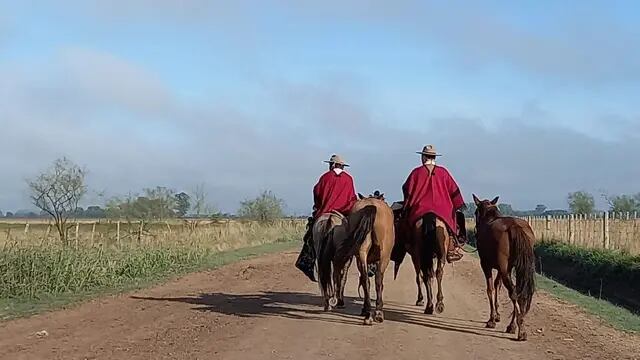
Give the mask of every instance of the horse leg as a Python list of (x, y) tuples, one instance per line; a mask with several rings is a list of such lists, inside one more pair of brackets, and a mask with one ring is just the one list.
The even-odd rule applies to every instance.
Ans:
[(501, 317), (499, 311), (499, 305), (498, 296), (501, 288), (502, 282), (500, 276), (497, 276), (494, 283), (494, 287), (495, 291), (494, 296), (495, 296), (494, 301), (495, 311), (495, 315), (494, 319), (496, 323), (500, 322), (501, 321)]
[(417, 297), (416, 306), (424, 306), (424, 298), (422, 290), (422, 283), (420, 266), (419, 255), (414, 255), (416, 256), (412, 256), (412, 261), (414, 266), (416, 283), (417, 285)]
[(517, 302), (517, 298), (512, 280), (509, 273), (506, 269), (500, 269), (500, 276), (502, 277), (502, 281), (505, 287), (508, 291), (509, 296), (512, 301), (514, 308), (511, 321), (507, 328), (506, 332), (510, 334), (516, 334), (516, 318), (520, 319), (520, 314), (519, 307)]
[(443, 300), (444, 298), (442, 288), (442, 284), (444, 268), (444, 264), (446, 263), (446, 255), (448, 250), (448, 246), (450, 239), (448, 236), (444, 227), (437, 227), (436, 230), (437, 234), (437, 238), (440, 248), (438, 255), (437, 264), (436, 275), (438, 288), (436, 308), (436, 313), (443, 313), (445, 306)]
[(364, 290), (364, 296), (363, 307), (361, 315), (365, 317), (364, 321), (364, 325), (372, 325), (373, 323), (371, 311), (370, 286), (368, 274), (368, 267), (366, 257), (366, 255), (359, 254), (358, 261), (358, 266), (360, 273), (360, 283)]
[(347, 277), (349, 268), (352, 262), (352, 258), (350, 258), (343, 268), (339, 273), (340, 277), (339, 282), (336, 282), (337, 286), (339, 287), (337, 293), (338, 299), (336, 307), (340, 309), (345, 308), (344, 295), (344, 290), (346, 286)]
[[(488, 297), (490, 308), (490, 315), (489, 319), (486, 324), (486, 328), (496, 328), (496, 307), (494, 301), (494, 284), (492, 271), (491, 267), (483, 266), (483, 270), (486, 280), (486, 292)], [(497, 278), (500, 278), (499, 274)]]
[(386, 266), (383, 267), (383, 261), (379, 261), (377, 265), (378, 265), (376, 269), (375, 275), (376, 289), (376, 307), (374, 321), (381, 323), (384, 321), (383, 304), (383, 289), (384, 285), (383, 283), (384, 275), (383, 268), (386, 268)]
[(422, 270), (423, 280), (425, 284), (427, 296), (427, 304), (424, 313), (430, 315), (434, 313), (433, 294), (432, 284), (433, 276), (433, 259), (431, 256), (427, 256), (425, 263), (427, 264), (422, 264)]

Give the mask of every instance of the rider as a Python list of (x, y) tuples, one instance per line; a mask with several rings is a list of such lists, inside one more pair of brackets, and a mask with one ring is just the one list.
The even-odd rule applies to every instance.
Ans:
[(422, 155), (422, 165), (412, 171), (403, 185), (404, 203), (404, 211), (408, 218), (409, 224), (414, 224), (424, 215), (431, 212), (443, 221), (451, 234), (455, 234), (453, 248), (447, 249), (447, 262), (460, 260), (463, 256), (459, 251), (460, 246), (458, 240), (466, 241), (466, 233), (462, 211), (466, 206), (459, 188), (457, 184), (446, 168), (436, 164), (436, 157), (440, 156), (432, 145), (426, 145), (421, 152), (416, 152)]
[(353, 179), (351, 175), (345, 171), (345, 167), (349, 167), (339, 155), (332, 155), (329, 161), (324, 161), (329, 164), (329, 170), (322, 175), (313, 189), (314, 206), (312, 216), (308, 218), (307, 231), (303, 238), (304, 242), (303, 247), (295, 265), (313, 281), (316, 281), (314, 273), (315, 254), (311, 243), (313, 224), (321, 215), (332, 211), (336, 211), (345, 216), (349, 213), (357, 199)]

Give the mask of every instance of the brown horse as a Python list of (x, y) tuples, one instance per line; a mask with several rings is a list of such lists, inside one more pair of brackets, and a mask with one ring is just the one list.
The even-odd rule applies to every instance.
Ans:
[(397, 202), (392, 205), (392, 207), (394, 214), (395, 234), (396, 238), (395, 243), (396, 247), (392, 253), (392, 257), (394, 260), (394, 279), (396, 278), (401, 264), (406, 253), (410, 254), (415, 273), (415, 279), (417, 287), (417, 299), (415, 305), (418, 306), (424, 306), (424, 296), (422, 290), (423, 286), (423, 282), (421, 274), (420, 256), (415, 252), (416, 248), (413, 242), (414, 239), (412, 233), (411, 228), (407, 222), (402, 218), (402, 202)]
[[(535, 289), (535, 255), (533, 249), (535, 238), (533, 231), (526, 221), (512, 217), (501, 216), (497, 206), (498, 197), (492, 200), (479, 200), (474, 193), (473, 198), (477, 208), (475, 212), (477, 247), (482, 269), (486, 277), (487, 294), (490, 306), (490, 317), (486, 324), (487, 328), (494, 328), (500, 320), (498, 309), (498, 293), (502, 282), (507, 289), (514, 306), (511, 322), (506, 329), (507, 333), (515, 334), (517, 321), (518, 330), (518, 340), (524, 341), (528, 338), (523, 319), (530, 309)], [(510, 274), (515, 269), (515, 287)], [(492, 273), (494, 269), (498, 271), (498, 275), (494, 281)]]
[[(350, 262), (352, 257), (356, 256), (357, 264), (360, 275), (359, 285), (364, 288), (364, 297), (362, 313), (365, 325), (372, 325), (373, 321), (384, 322), (383, 305), (383, 281), (385, 271), (390, 261), (391, 252), (395, 241), (393, 215), (391, 209), (384, 201), (373, 197), (360, 199), (356, 202), (348, 218), (349, 233), (348, 240), (343, 242), (335, 251), (335, 263), (338, 269), (341, 269)], [(371, 308), (370, 287), (368, 273), (368, 264), (375, 264), (376, 304), (375, 312), (372, 314)]]

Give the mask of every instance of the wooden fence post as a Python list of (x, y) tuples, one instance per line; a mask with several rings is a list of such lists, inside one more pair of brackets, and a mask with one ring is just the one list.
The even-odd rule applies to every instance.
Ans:
[(117, 221), (117, 244), (118, 246), (122, 245), (120, 243), (120, 221)]
[(91, 238), (91, 242), (93, 245), (94, 241), (95, 231), (96, 227), (96, 223), (94, 222), (92, 226)]
[(141, 243), (143, 228), (144, 221), (142, 220), (141, 219), (139, 230), (138, 238), (138, 242)]
[(30, 225), (29, 222), (26, 222), (24, 231), (25, 235), (28, 234), (29, 229)]
[(610, 249), (609, 227), (609, 213), (605, 211), (603, 215), (603, 244), (604, 249)]
[(76, 222), (75, 233), (75, 245), (76, 249), (78, 249), (79, 241), (79, 222)]
[(569, 243), (572, 244), (575, 242), (575, 217), (572, 213), (569, 217)]

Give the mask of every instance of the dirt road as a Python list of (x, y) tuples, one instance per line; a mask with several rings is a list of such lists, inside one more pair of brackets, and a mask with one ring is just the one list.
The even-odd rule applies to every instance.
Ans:
[[(423, 309), (413, 306), (416, 294), (412, 267), (407, 259), (397, 280), (393, 280), (390, 270), (385, 281), (386, 322), (365, 328), (359, 315), (361, 305), (357, 299), (355, 267), (350, 270), (347, 294), (350, 298), (346, 309), (332, 313), (322, 313), (318, 288), (293, 267), (296, 252), (288, 252), (240, 262), (214, 271), (194, 274), (153, 289), (96, 300), (74, 308), (1, 324), (0, 333), (0, 359), (7, 359), (296, 359), (393, 359), (640, 359), (640, 337), (615, 331), (571, 305), (560, 302), (541, 292), (536, 294), (532, 311), (529, 316), (529, 342), (513, 342), (513, 336), (504, 333), (507, 324), (505, 320), (494, 331), (483, 328), (488, 314), (483, 278), (476, 259), (468, 255), (454, 267), (446, 266), (444, 283), (446, 308), (444, 314), (433, 316), (422, 315)], [(510, 315), (511, 309), (503, 292), (501, 311), (504, 320)], [(49, 336), (37, 337), (36, 332), (46, 330)]]

